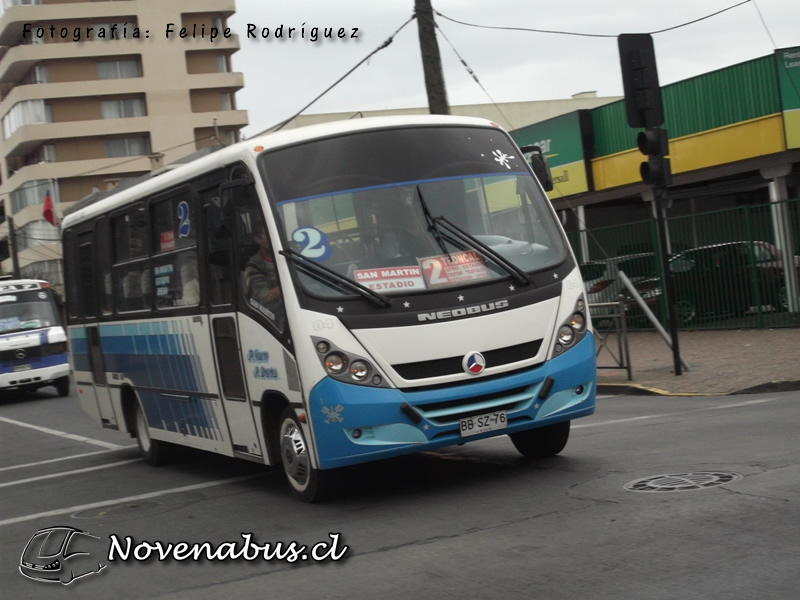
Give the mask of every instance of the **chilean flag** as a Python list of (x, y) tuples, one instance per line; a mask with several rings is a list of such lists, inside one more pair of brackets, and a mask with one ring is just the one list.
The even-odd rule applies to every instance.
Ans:
[(44, 219), (48, 221), (51, 225), (56, 226), (56, 217), (53, 210), (53, 203), (51, 195), (49, 190), (47, 190), (43, 206), (43, 215)]

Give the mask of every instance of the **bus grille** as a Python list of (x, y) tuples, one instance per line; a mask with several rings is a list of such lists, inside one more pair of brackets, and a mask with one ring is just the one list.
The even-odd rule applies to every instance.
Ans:
[(442, 425), (452, 423), (466, 417), (504, 410), (510, 413), (520, 409), (532, 402), (539, 388), (539, 385), (531, 385), (480, 396), (463, 398), (421, 405), (416, 405), (417, 410), (427, 419), (437, 424)]
[[(414, 380), (458, 374), (464, 372), (462, 365), (463, 355), (434, 360), (392, 365), (396, 372), (405, 380)], [(533, 358), (538, 354), (542, 341), (541, 339), (535, 341), (493, 350), (481, 352), (486, 360), (486, 368), (496, 367)]]

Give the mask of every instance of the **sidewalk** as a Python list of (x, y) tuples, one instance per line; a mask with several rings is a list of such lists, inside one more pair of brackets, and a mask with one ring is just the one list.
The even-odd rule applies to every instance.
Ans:
[[(657, 332), (628, 332), (628, 338), (632, 376), (630, 382), (624, 369), (598, 369), (598, 394), (705, 395), (721, 395), (758, 392), (800, 390), (800, 328), (779, 328), (680, 332), (678, 337), (680, 354), (691, 369), (678, 376), (674, 374), (672, 350)], [(597, 357), (598, 367), (616, 365), (615, 360), (606, 348), (602, 348)], [(618, 356), (617, 337), (609, 335), (606, 345)]]

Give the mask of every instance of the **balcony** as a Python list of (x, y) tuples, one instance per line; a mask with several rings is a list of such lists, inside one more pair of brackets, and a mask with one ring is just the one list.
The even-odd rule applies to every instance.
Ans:
[(5, 150), (6, 156), (14, 155), (24, 156), (29, 154), (43, 143), (62, 139), (131, 134), (150, 131), (152, 124), (148, 116), (120, 119), (105, 119), (62, 122), (38, 123), (21, 126), (14, 133), (5, 143)]
[(112, 96), (126, 94), (143, 94), (145, 81), (142, 77), (106, 80), (94, 80), (90, 81), (19, 85), (12, 89), (3, 101), (4, 112), (0, 113), (0, 119), (16, 104), (23, 101), (41, 99), (46, 100), (62, 98), (93, 96)]
[(139, 13), (142, 9), (135, 0), (131, 0), (127, 2), (80, 2), (34, 5), (15, 6), (7, 8), (0, 18), (0, 46), (13, 46), (22, 42), (23, 25), (26, 23), (45, 22), (74, 21), (76, 13), (80, 15), (81, 19), (95, 19), (108, 18), (109, 21)]
[[(111, 42), (89, 42), (84, 44), (66, 43), (34, 44), (19, 45), (8, 49), (0, 61), (0, 81), (9, 82), (19, 81), (35, 65), (44, 61), (63, 59), (93, 57), (138, 56), (149, 47), (136, 40), (119, 40)], [(100, 47), (94, 44), (103, 44)]]

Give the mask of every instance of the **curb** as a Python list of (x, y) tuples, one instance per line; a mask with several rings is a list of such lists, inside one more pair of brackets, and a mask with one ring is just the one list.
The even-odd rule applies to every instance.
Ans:
[(598, 383), (596, 389), (598, 394), (615, 395), (655, 396), (674, 397), (721, 396), (794, 391), (800, 391), (800, 380), (788, 380), (786, 381), (774, 381), (760, 384), (739, 390), (724, 392), (678, 392), (663, 390), (658, 388), (632, 383)]

